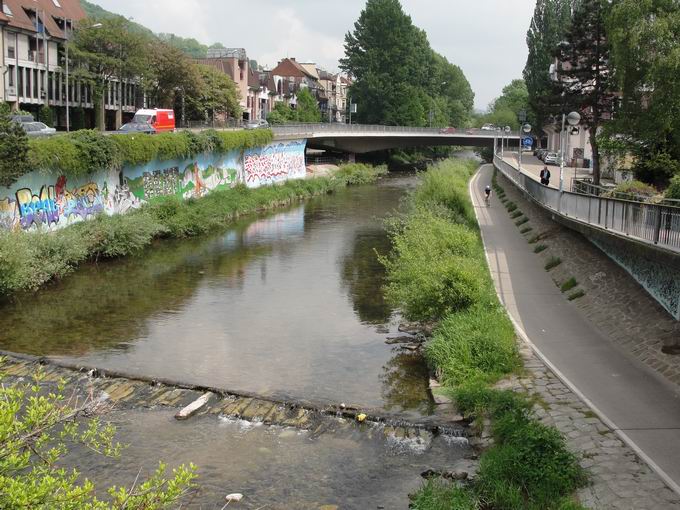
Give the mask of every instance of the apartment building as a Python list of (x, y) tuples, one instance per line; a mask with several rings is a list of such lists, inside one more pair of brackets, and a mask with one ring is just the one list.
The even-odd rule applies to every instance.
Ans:
[(250, 66), (246, 51), (244, 48), (212, 48), (208, 50), (206, 58), (194, 59), (194, 62), (212, 67), (227, 75), (236, 83), (237, 89), (240, 95), (240, 106), (243, 112), (243, 120), (248, 120), (251, 118), (252, 110), (249, 99), (249, 94), (252, 81), (250, 74)]
[[(71, 127), (94, 127), (94, 108), (91, 88), (86, 84), (70, 79), (67, 90), (65, 44), (72, 33), (75, 25), (86, 16), (78, 0), (0, 0), (0, 76), (0, 87), (1, 99), (10, 104), (13, 109), (29, 111), (38, 119), (41, 107), (48, 106), (52, 108), (54, 120), (57, 127), (65, 128), (67, 99), (71, 115)], [(121, 83), (112, 79), (105, 93), (104, 104), (107, 128), (117, 128), (127, 118), (133, 115), (138, 105), (137, 88), (134, 83)]]

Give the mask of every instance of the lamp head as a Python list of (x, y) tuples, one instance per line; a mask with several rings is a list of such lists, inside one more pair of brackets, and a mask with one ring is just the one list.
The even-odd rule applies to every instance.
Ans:
[(567, 115), (567, 121), (569, 125), (574, 126), (578, 125), (581, 119), (581, 115), (576, 112), (572, 112)]

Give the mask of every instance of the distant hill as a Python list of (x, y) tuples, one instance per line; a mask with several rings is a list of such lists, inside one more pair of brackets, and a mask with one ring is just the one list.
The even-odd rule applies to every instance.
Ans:
[[(216, 43), (210, 46), (205, 45), (192, 38), (184, 38), (171, 33), (164, 33), (156, 34), (146, 27), (128, 19), (130, 30), (160, 39), (183, 51), (187, 55), (194, 58), (204, 58), (209, 48), (225, 47), (220, 43)], [(88, 17), (99, 19), (108, 19), (120, 16), (86, 0), (80, 0), (81, 5), (86, 13)]]

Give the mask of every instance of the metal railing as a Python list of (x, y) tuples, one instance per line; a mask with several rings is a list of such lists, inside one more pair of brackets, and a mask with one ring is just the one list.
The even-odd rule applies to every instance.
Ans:
[[(496, 132), (474, 128), (440, 128), (378, 125), (332, 123), (293, 123), (272, 126), (275, 135), (292, 135), (309, 136), (341, 133), (366, 134), (383, 133), (406, 134), (434, 136), (456, 136), (465, 135), (492, 139), (497, 136)], [(513, 136), (518, 139), (518, 134)]]
[(597, 228), (635, 239), (648, 244), (662, 247), (680, 253), (680, 208), (662, 204), (658, 204), (571, 192), (561, 192), (557, 189), (545, 186), (527, 174), (521, 173), (513, 166), (496, 155), (494, 159), (494, 166), (505, 176), (542, 206), (559, 215)]

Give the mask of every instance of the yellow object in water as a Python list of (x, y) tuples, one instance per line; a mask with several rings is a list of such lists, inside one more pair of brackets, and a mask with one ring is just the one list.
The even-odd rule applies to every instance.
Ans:
[(367, 416), (366, 414), (362, 413), (358, 415), (357, 416), (357, 421), (362, 422), (364, 422), (366, 420)]

